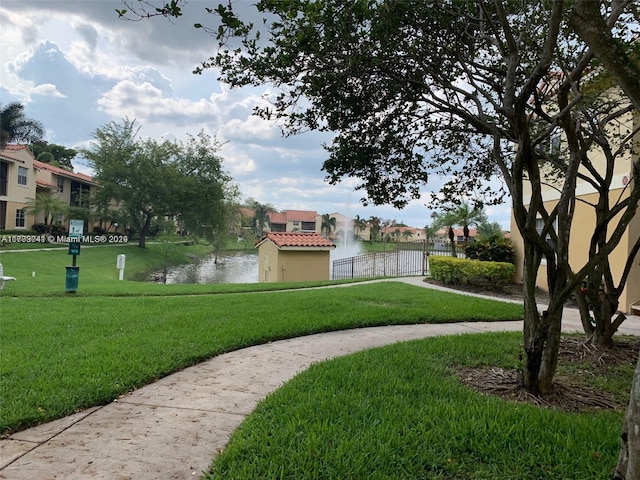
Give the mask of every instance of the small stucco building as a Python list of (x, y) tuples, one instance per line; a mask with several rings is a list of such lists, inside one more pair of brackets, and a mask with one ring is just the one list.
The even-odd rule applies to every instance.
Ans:
[(331, 267), (330, 252), (335, 248), (335, 244), (320, 234), (316, 233), (288, 232), (269, 232), (256, 243), (259, 257), (259, 282), (287, 282), (325, 280), (329, 280)]

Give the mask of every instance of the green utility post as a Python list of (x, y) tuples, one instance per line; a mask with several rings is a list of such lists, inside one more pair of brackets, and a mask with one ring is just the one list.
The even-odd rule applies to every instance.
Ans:
[(77, 257), (80, 253), (80, 249), (84, 224), (84, 220), (70, 220), (69, 237), (69, 247), (68, 254), (73, 256), (72, 261), (72, 266), (66, 266), (65, 289), (66, 292), (75, 292), (78, 290), (79, 276), (79, 266), (76, 265)]

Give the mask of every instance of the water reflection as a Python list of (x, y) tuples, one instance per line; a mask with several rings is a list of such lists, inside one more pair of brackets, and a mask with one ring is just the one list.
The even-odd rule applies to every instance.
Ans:
[(173, 268), (167, 272), (166, 281), (167, 284), (198, 284), (221, 283), (258, 283), (258, 255), (249, 253), (237, 253), (235, 254), (226, 254), (217, 256), (217, 264), (215, 255), (202, 259), (191, 264), (183, 265)]

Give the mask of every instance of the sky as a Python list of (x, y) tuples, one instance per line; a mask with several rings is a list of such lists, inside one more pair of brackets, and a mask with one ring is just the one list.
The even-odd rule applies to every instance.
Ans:
[[(213, 7), (221, 2), (212, 0), (189, 0), (182, 17), (171, 20), (160, 17), (138, 21), (120, 20), (115, 10), (126, 8), (121, 0), (0, 0), (0, 105), (18, 101), (25, 105), (26, 116), (41, 121), (46, 129), (45, 141), (76, 149), (90, 147), (95, 130), (110, 122), (121, 123), (124, 118), (135, 120), (141, 138), (184, 140), (203, 131), (224, 144), (219, 153), (223, 160), (223, 167), (238, 185), (243, 198), (273, 205), (278, 210), (313, 210), (320, 214), (337, 212), (352, 217), (368, 218), (374, 216), (419, 228), (431, 223), (430, 190), (425, 187), (421, 198), (412, 201), (402, 211), (389, 206), (365, 206), (361, 203), (362, 191), (356, 191), (357, 180), (347, 178), (337, 185), (329, 185), (321, 168), (328, 154), (322, 146), (331, 142), (330, 133), (310, 132), (284, 138), (278, 124), (260, 119), (252, 114), (254, 107), (263, 103), (263, 96), (274, 93), (271, 86), (234, 89), (218, 82), (214, 69), (195, 76), (192, 70), (215, 53), (216, 42), (204, 30), (193, 28), (194, 23), (212, 24), (214, 19), (205, 13), (205, 7)], [(509, 230), (509, 204), (484, 208), (490, 221), (499, 223), (504, 230)], [(79, 156), (74, 162), (75, 171), (92, 174), (90, 166)], [(235, 7), (249, 11), (254, 0), (238, 0)]]

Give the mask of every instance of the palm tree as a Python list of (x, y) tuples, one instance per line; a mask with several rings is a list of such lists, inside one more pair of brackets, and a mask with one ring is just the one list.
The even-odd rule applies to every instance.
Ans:
[(60, 214), (66, 214), (69, 210), (67, 206), (58, 196), (46, 194), (47, 193), (38, 192), (35, 199), (29, 199), (30, 201), (24, 209), (26, 213), (36, 216), (40, 213), (44, 213), (44, 222), (48, 227), (48, 232), (50, 233), (53, 222), (56, 216)]
[(375, 216), (371, 216), (369, 219), (370, 228), (371, 232), (371, 239), (372, 241), (376, 241), (378, 237), (380, 231), (381, 225), (381, 220), (380, 218)]
[(353, 227), (357, 232), (357, 237), (360, 238), (362, 231), (365, 230), (365, 229), (367, 225), (365, 220), (359, 217), (361, 216), (357, 215), (356, 215), (352, 222), (353, 222)]
[(463, 227), (464, 242), (465, 248), (468, 243), (469, 237), (469, 227), (473, 225), (477, 226), (486, 221), (486, 216), (482, 210), (482, 208), (475, 207), (471, 207), (468, 202), (462, 201), (452, 213), (455, 218), (455, 223), (458, 225)]
[(404, 237), (405, 241), (407, 241), (411, 238), (413, 237), (413, 233), (408, 229), (407, 229), (402, 232), (402, 236)]
[(336, 226), (336, 218), (332, 217), (328, 214), (323, 214), (322, 217), (321, 231), (326, 234), (327, 237), (330, 237), (332, 229), (333, 230), (335, 230)]
[(44, 128), (42, 124), (35, 120), (27, 118), (24, 113), (24, 105), (17, 102), (9, 103), (5, 108), (0, 107), (0, 149), (4, 149), (7, 144), (16, 141), (31, 143), (41, 140), (44, 134)]
[(453, 228), (458, 222), (457, 218), (451, 210), (436, 216), (434, 222), (433, 227), (437, 230), (443, 227), (448, 227), (448, 237), (450, 242), (452, 255), (453, 257), (457, 257), (456, 251), (455, 240), (455, 236)]

